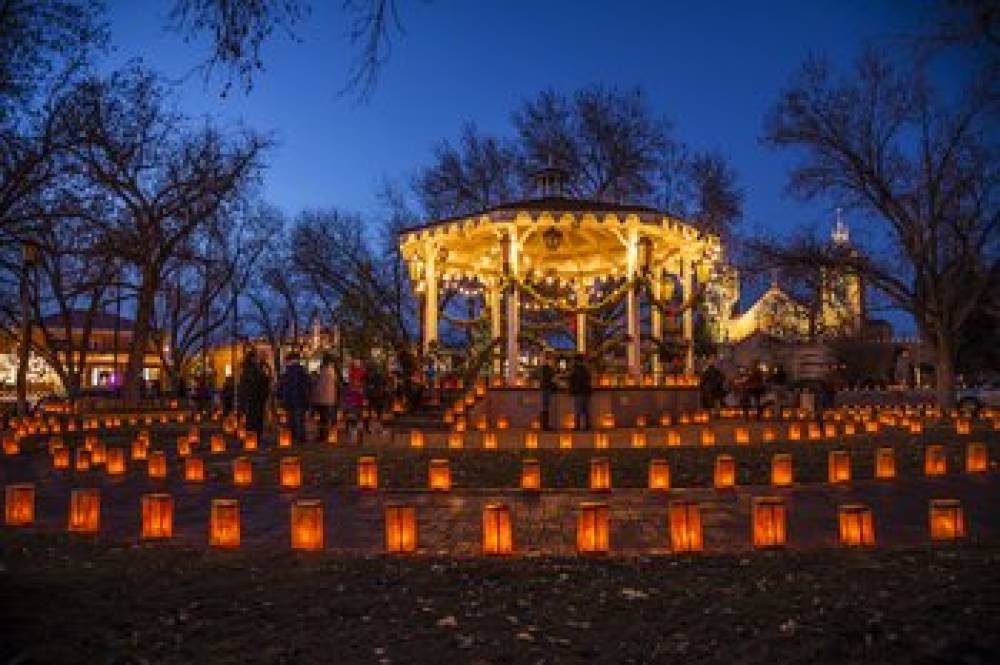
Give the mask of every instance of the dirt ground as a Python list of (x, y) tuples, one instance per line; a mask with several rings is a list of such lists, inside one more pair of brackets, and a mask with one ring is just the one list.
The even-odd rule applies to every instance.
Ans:
[(8, 529), (0, 533), (0, 662), (9, 663), (615, 663), (675, 662), (694, 663), (995, 663), (1000, 659), (1000, 542), (908, 549), (748, 552), (742, 555), (658, 556), (635, 558), (440, 558), (346, 557), (326, 552), (313, 555), (253, 550), (224, 552), (167, 545), (140, 546)]

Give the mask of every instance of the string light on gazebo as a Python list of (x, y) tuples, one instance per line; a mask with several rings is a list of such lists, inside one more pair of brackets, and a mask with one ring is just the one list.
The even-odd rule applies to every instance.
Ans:
[[(441, 291), (470, 298), (483, 298), (483, 309), (490, 322), (491, 339), (504, 338), (506, 363), (498, 355), (494, 371), (506, 366), (508, 381), (514, 382), (518, 375), (520, 316), (548, 310), (577, 317), (562, 323), (575, 334), (578, 351), (587, 352), (588, 317), (620, 300), (624, 300), (628, 373), (639, 374), (641, 343), (663, 338), (667, 320), (681, 319), (689, 370), (693, 361), (693, 314), (690, 310), (698, 290), (715, 277), (712, 268), (722, 255), (719, 240), (650, 208), (568, 199), (557, 196), (496, 207), (461, 220), (447, 220), (404, 232), (400, 239), (400, 249), (424, 308), (422, 336), (425, 349), (438, 338), (438, 319), (443, 303), (437, 294)], [(647, 301), (651, 318), (648, 333), (641, 328), (640, 298)], [(680, 305), (674, 305), (675, 284), (681, 288)], [(654, 353), (654, 370), (663, 361)]]

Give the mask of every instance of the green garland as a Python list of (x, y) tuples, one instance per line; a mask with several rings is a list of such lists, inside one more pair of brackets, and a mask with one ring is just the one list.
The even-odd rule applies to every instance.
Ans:
[(603, 319), (595, 317), (588, 320), (588, 322), (597, 326), (606, 328), (610, 326), (616, 325), (620, 325), (623, 323), (620, 318), (615, 318)]
[(560, 305), (557, 300), (547, 297), (536, 290), (533, 286), (526, 282), (518, 280), (515, 284), (519, 290), (552, 309), (566, 314), (595, 313), (625, 296), (629, 289), (641, 284), (641, 280), (636, 278), (626, 282), (606, 296), (599, 302), (585, 306), (567, 307)]
[(462, 319), (455, 317), (453, 317), (444, 312), (439, 313), (442, 320), (446, 321), (452, 325), (458, 326), (471, 327), (479, 325), (483, 323), (488, 319), (484, 309), (484, 313), (474, 319)]
[(520, 326), (534, 331), (541, 331), (548, 330), (550, 331), (564, 329), (568, 327), (565, 322), (529, 322), (521, 320)]
[(629, 289), (636, 287), (643, 289), (649, 303), (667, 316), (676, 316), (694, 307), (704, 292), (706, 285), (702, 283), (686, 300), (676, 307), (667, 301), (654, 298), (652, 291), (650, 279), (637, 277), (625, 282), (598, 302), (586, 306), (568, 307), (561, 305), (556, 299), (545, 296), (527, 282), (521, 281), (513, 281), (519, 290), (547, 307), (566, 314), (595, 313), (616, 302), (626, 295)]

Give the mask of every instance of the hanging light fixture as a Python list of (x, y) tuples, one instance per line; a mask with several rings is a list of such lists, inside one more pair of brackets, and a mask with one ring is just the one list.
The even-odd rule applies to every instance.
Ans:
[(543, 240), (547, 249), (550, 251), (554, 251), (558, 249), (561, 244), (563, 236), (562, 232), (554, 226), (550, 226), (543, 234)]

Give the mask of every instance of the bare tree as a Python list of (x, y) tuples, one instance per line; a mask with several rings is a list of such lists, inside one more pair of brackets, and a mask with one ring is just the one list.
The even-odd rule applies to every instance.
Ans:
[(198, 352), (204, 352), (230, 319), (234, 302), (232, 292), (241, 292), (248, 272), (252, 270), (268, 243), (273, 242), (275, 230), (266, 217), (240, 210), (230, 219), (220, 219), (219, 223), (199, 230), (164, 270), (164, 285), (157, 297), (152, 335), (172, 383), (177, 384), (190, 368)]
[(682, 175), (691, 180), (692, 201), (684, 209), (689, 219), (706, 232), (715, 234), (728, 241), (731, 237), (734, 227), (742, 218), (744, 193), (738, 184), (736, 172), (719, 152), (702, 152), (693, 155), (687, 165), (688, 171)]
[(300, 271), (291, 268), (294, 259), (290, 253), (286, 236), (281, 242), (271, 244), (263, 254), (256, 270), (252, 272), (243, 296), (251, 305), (248, 319), (256, 331), (266, 341), (271, 353), (271, 364), (278, 371), (281, 366), (281, 350), (285, 344), (299, 342), (317, 307), (317, 297)]
[(212, 53), (204, 63), (206, 79), (218, 68), (226, 70), (226, 90), (236, 78), (248, 90), (252, 87), (253, 77), (264, 68), (261, 49), (277, 30), (289, 38), (295, 38), (294, 28), (308, 14), (308, 5), (300, 0), (257, 0), (250, 2), (227, 0), (176, 0), (169, 17), (171, 28), (183, 35), (186, 40), (194, 40), (207, 32), (212, 42)]
[(248, 130), (227, 134), (208, 124), (191, 129), (185, 117), (168, 110), (168, 91), (155, 75), (135, 66), (104, 79), (89, 79), (73, 90), (62, 119), (64, 133), (71, 138), (69, 151), (75, 166), (90, 185), (91, 201), (82, 210), (93, 226), (102, 229), (107, 255), (115, 257), (135, 274), (135, 326), (125, 378), (126, 398), (137, 398), (143, 358), (148, 346), (156, 297), (163, 285), (165, 271), (198, 230), (216, 223), (229, 207), (238, 205), (248, 186), (253, 185), (269, 140)]
[(622, 90), (594, 86), (578, 90), (570, 99), (550, 89), (527, 101), (513, 115), (513, 122), (521, 143), (525, 177), (548, 164), (550, 159), (569, 172), (568, 191), (575, 196), (617, 202), (645, 202), (654, 194), (660, 157), (669, 144), (671, 127), (669, 121), (654, 114), (640, 89)]
[(395, 236), (390, 237), (392, 222), (385, 226), (386, 235), (380, 246), (374, 246), (366, 234), (367, 229), (358, 217), (333, 210), (305, 212), (298, 217), (291, 233), (291, 255), (305, 282), (338, 324), (345, 341), (356, 355), (365, 355), (376, 345), (396, 358), (406, 376), (414, 366), (413, 351), (411, 344), (412, 318), (408, 291), (402, 287), (404, 276), (395, 247)]
[[(18, 408), (21, 413), (26, 409), (28, 363), (30, 351), (30, 265), (26, 259), (38, 250), (33, 241), (40, 231), (44, 191), (53, 183), (57, 170), (55, 161), (61, 148), (53, 130), (53, 100), (61, 89), (76, 79), (94, 52), (106, 45), (107, 29), (99, 19), (101, 3), (57, 0), (6, 0), (0, 3), (0, 91), (0, 246), (8, 250), (0, 253), (0, 283), (10, 288), (0, 289), (0, 308), (8, 313), (17, 310), (17, 317), (7, 317), (6, 335), (19, 339), (17, 383)], [(23, 246), (29, 249), (23, 256), (19, 250)]]
[(434, 153), (434, 164), (422, 170), (414, 180), (414, 187), (424, 211), (431, 217), (444, 217), (469, 213), (513, 200), (520, 192), (517, 156), (513, 147), (494, 137), (483, 135), (472, 123), (464, 125), (457, 148), (446, 141), (439, 144)]
[(950, 105), (926, 83), (922, 73), (892, 65), (887, 58), (870, 51), (859, 62), (853, 76), (837, 80), (823, 60), (809, 59), (767, 117), (765, 135), (770, 145), (797, 150), (802, 159), (790, 175), (789, 189), (804, 198), (829, 197), (857, 212), (876, 230), (877, 241), (855, 253), (837, 252), (819, 241), (776, 244), (765, 250), (780, 263), (855, 270), (914, 318), (922, 338), (936, 350), (938, 400), (945, 406), (953, 403), (956, 336), (986, 289), (1000, 278), (1000, 243), (997, 186), (998, 171), (996, 137), (989, 129), (996, 120), (997, 103), (988, 83), (972, 90), (958, 103)]
[(344, 6), (349, 18), (349, 29), (348, 34), (351, 44), (356, 48), (356, 55), (349, 71), (347, 82), (342, 92), (356, 93), (359, 99), (366, 100), (370, 98), (377, 86), (381, 72), (390, 58), (394, 38), (402, 34), (402, 27), (397, 6), (396, 0), (344, 0)]
[(378, 229), (380, 234), (375, 249), (384, 259), (382, 270), (385, 285), (390, 295), (389, 302), (394, 316), (403, 330), (416, 331), (417, 325), (414, 314), (416, 310), (415, 301), (411, 292), (408, 269), (400, 251), (399, 237), (403, 230), (416, 224), (419, 219), (418, 214), (409, 206), (405, 191), (385, 181), (379, 191), (379, 199), (383, 209), (381, 214), (384, 221)]
[[(204, 64), (206, 79), (218, 69), (222, 69), (226, 78), (224, 91), (228, 90), (235, 78), (247, 90), (252, 89), (254, 77), (264, 69), (263, 47), (277, 32), (289, 39), (297, 39), (296, 29), (310, 14), (310, 4), (304, 0), (255, 0), (251, 2), (232, 0), (176, 0), (170, 15), (170, 27), (190, 41), (207, 33), (212, 42), (212, 52)], [(342, 6), (349, 42), (356, 52), (348, 71), (344, 92), (355, 93), (361, 101), (368, 99), (377, 86), (381, 71), (389, 59), (394, 38), (402, 32), (395, 0), (343, 0)]]
[[(88, 355), (92, 349), (92, 331), (101, 324), (100, 319), (109, 300), (108, 293), (115, 270), (115, 263), (95, 254), (94, 249), (99, 243), (98, 237), (78, 219), (57, 216), (57, 208), (50, 208), (31, 226), (31, 242), (34, 258), (31, 268), (23, 277), (26, 312), (20, 306), (0, 306), (0, 327), (17, 333), (25, 351), (19, 366), (25, 368), (28, 351), (37, 354), (55, 371), (70, 397), (74, 397), (80, 389)], [(18, 393), (23, 400), (26, 375), (19, 372)], [(32, 325), (29, 333), (21, 333), (25, 315)]]
[(425, 215), (432, 218), (465, 214), (535, 194), (532, 188), (537, 171), (554, 165), (567, 173), (564, 195), (612, 202), (657, 205), (711, 232), (728, 235), (742, 216), (743, 195), (733, 169), (718, 152), (696, 152), (673, 138), (670, 121), (655, 114), (640, 89), (621, 90), (592, 85), (569, 96), (548, 89), (527, 100), (512, 114), (513, 138), (484, 136), (473, 125), (464, 126), (457, 146), (445, 141), (435, 151), (432, 163), (419, 172), (412, 186)]
[(0, 127), (10, 127), (36, 106), (38, 96), (47, 97), (52, 89), (57, 88), (87, 64), (95, 50), (103, 48), (107, 41), (107, 28), (101, 19), (103, 4), (97, 0), (3, 0), (0, 4), (0, 52), (4, 53), (0, 61)]
[(365, 228), (358, 216), (334, 210), (305, 211), (297, 218), (291, 234), (291, 249), (294, 263), (312, 289), (330, 312), (350, 312), (351, 319), (343, 317), (341, 322), (345, 327), (345, 334), (358, 340), (365, 339), (368, 329), (375, 334), (368, 338), (370, 344), (395, 339), (399, 327), (395, 318), (395, 309), (391, 303), (392, 286), (382, 280), (383, 274), (375, 264), (375, 254), (365, 237)]
[[(27, 294), (32, 333), (27, 339), (29, 349), (40, 356), (55, 371), (70, 397), (75, 397), (82, 385), (82, 377), (92, 345), (92, 333), (101, 323), (100, 319), (109, 300), (108, 293), (115, 270), (114, 264), (94, 254), (97, 241), (92, 231), (84, 227), (78, 219), (48, 219), (48, 223), (35, 225), (33, 229), (34, 265), (29, 277)], [(23, 314), (17, 309), (2, 308), (0, 312), (3, 327), (14, 328)]]
[(927, 7), (929, 28), (916, 37), (917, 46), (928, 55), (932, 55), (934, 51), (954, 46), (984, 51), (995, 67), (1000, 53), (1000, 9), (995, 1), (989, 0), (938, 0)]

